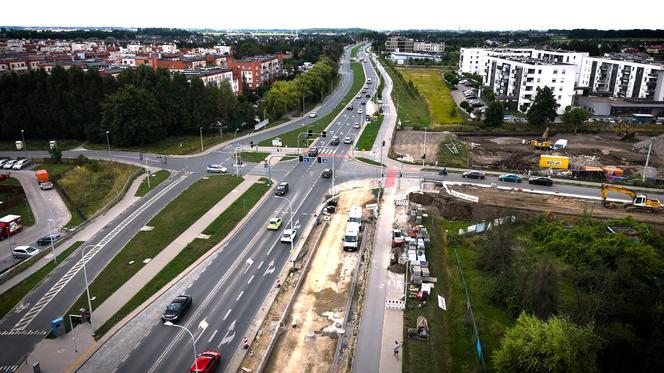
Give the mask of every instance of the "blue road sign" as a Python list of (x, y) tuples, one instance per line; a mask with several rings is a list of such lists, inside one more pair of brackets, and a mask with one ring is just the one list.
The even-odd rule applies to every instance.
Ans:
[(328, 163), (328, 159), (325, 157), (321, 157), (321, 163)]
[(303, 157), (303, 161), (304, 163), (308, 163), (311, 162), (311, 158), (309, 157)]

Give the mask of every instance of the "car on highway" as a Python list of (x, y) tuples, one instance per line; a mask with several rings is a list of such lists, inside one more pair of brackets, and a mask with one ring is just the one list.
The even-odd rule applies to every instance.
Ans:
[(288, 192), (289, 188), (289, 184), (286, 182), (282, 182), (276, 187), (275, 192), (275, 194), (279, 196), (283, 196), (284, 195)]
[(20, 159), (13, 164), (12, 169), (19, 170), (20, 170), (26, 167), (30, 164), (30, 161), (27, 159)]
[(485, 175), (483, 172), (479, 171), (469, 171), (461, 173), (463, 178), (481, 179), (485, 179)]
[(220, 362), (220, 353), (216, 351), (206, 351), (198, 355), (191, 367), (190, 373), (210, 373), (215, 372)]
[(276, 218), (272, 218), (268, 221), (267, 228), (269, 230), (278, 230), (281, 226), (283, 221), (281, 218), (275, 217)]
[(17, 160), (11, 160), (11, 159), (9, 160), (3, 164), (3, 168), (6, 169), (11, 169), (13, 165), (16, 161)]
[(182, 319), (182, 318), (191, 306), (192, 302), (192, 296), (185, 294), (177, 296), (167, 307), (165, 311), (161, 317), (162, 322), (170, 322), (175, 323)]
[(361, 94), (357, 94), (355, 97), (356, 99), (360, 99), (361, 98)]
[(349, 105), (345, 108), (348, 110), (352, 110), (353, 109), (353, 105), (351, 105), (353, 104)]
[(58, 233), (53, 233), (40, 238), (36, 241), (39, 246), (45, 246), (55, 242), (59, 240), (62, 236), (62, 234)]
[(360, 114), (364, 113), (363, 112), (363, 110), (362, 109), (358, 109), (357, 113)]
[(222, 165), (220, 164), (208, 164), (206, 170), (209, 173), (227, 173), (228, 171), (228, 169)]
[(317, 115), (317, 113), (315, 112), (311, 112), (309, 115), (310, 118), (315, 118)]
[(365, 97), (367, 98), (371, 98), (371, 95), (370, 94), (366, 94)]
[(338, 135), (337, 137), (336, 135), (331, 138), (330, 145), (339, 145), (340, 141)]
[(327, 168), (322, 171), (321, 176), (323, 178), (331, 178), (332, 176), (332, 170), (328, 168)]
[(14, 258), (21, 259), (27, 259), (32, 257), (38, 254), (40, 250), (32, 246), (18, 246), (12, 249), (12, 254)]
[(344, 144), (352, 144), (353, 141), (351, 137), (350, 136), (346, 136), (348, 137), (345, 137), (344, 142)]
[(499, 181), (510, 182), (522, 183), (522, 178), (519, 176), (515, 174), (503, 174), (498, 177)]
[(308, 150), (307, 155), (310, 157), (314, 157), (318, 155), (319, 151), (317, 147), (312, 147)]
[(293, 243), (296, 237), (297, 231), (296, 229), (285, 229), (282, 233), (280, 240), (283, 243)]
[(538, 176), (536, 177), (532, 177), (528, 179), (529, 184), (551, 186), (553, 185), (553, 180), (547, 177)]
[(363, 101), (362, 100), (361, 105), (366, 105), (366, 103), (367, 102)]
[(359, 122), (355, 122), (353, 126), (353, 128), (359, 129), (361, 126)]

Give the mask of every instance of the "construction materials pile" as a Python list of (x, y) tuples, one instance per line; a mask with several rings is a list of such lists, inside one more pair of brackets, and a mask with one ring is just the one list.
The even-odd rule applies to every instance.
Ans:
[(633, 151), (638, 153), (645, 154), (647, 153), (652, 141), (652, 154), (660, 156), (664, 156), (664, 134), (658, 136), (647, 139), (634, 144), (633, 147)]

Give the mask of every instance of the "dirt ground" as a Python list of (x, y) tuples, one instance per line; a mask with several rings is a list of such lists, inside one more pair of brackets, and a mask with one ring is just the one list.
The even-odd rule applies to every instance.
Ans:
[(363, 206), (374, 197), (369, 190), (364, 190), (345, 194), (340, 198), (337, 213), (332, 215), (326, 231), (321, 240), (301, 289), (295, 299), (285, 332), (281, 336), (272, 353), (266, 368), (266, 372), (328, 372), (332, 366), (337, 342), (337, 329), (341, 328), (353, 273), (357, 265), (358, 257), (357, 253), (347, 253), (342, 250), (341, 242), (345, 229), (348, 212), (351, 206)]
[[(552, 141), (562, 138), (568, 139), (568, 147), (560, 151), (541, 151), (533, 150), (530, 146), (522, 144), (523, 140), (528, 141), (531, 137), (485, 136), (472, 136), (456, 137), (457, 141), (463, 142), (467, 144), (473, 143), (470, 162), (471, 167), (501, 170), (529, 170), (538, 168), (539, 156), (543, 154), (551, 154), (569, 156), (573, 162), (590, 166), (617, 166), (623, 168), (625, 177), (640, 175), (646, 160), (646, 154), (634, 151), (633, 147), (636, 142), (627, 142), (619, 141), (616, 133), (608, 132), (600, 134), (567, 134), (553, 137)], [(424, 133), (419, 131), (396, 131), (392, 152), (399, 154), (406, 154), (416, 160), (420, 159), (423, 149)], [(446, 133), (427, 133), (427, 159), (434, 162), (437, 152), (437, 146), (445, 137)], [(657, 168), (660, 176), (664, 173), (664, 155), (651, 154), (649, 166)], [(637, 141), (648, 140), (647, 136), (639, 134)]]

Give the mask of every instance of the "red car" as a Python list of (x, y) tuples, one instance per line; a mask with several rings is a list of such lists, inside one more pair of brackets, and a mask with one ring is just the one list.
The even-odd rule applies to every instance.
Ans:
[(215, 351), (206, 351), (198, 355), (198, 356), (191, 368), (190, 373), (209, 373), (214, 372), (219, 364), (220, 360), (220, 353)]

